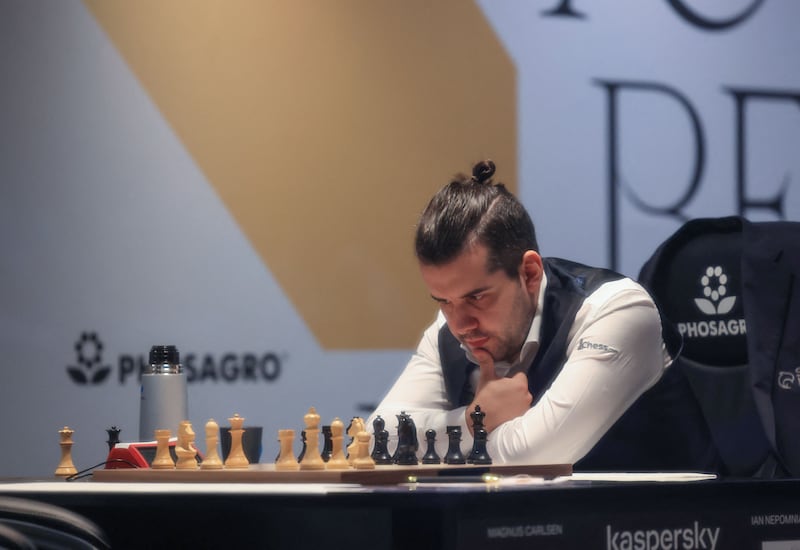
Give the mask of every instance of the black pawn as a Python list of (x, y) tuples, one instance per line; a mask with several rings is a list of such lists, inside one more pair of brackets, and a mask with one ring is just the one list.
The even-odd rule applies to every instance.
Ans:
[(466, 460), (461, 451), (460, 445), (461, 443), (461, 430), (460, 426), (447, 426), (447, 432), (449, 443), (448, 451), (443, 461), (447, 464), (465, 464)]
[(110, 427), (112, 428), (107, 429), (108, 438), (107, 442), (109, 451), (111, 451), (116, 445), (116, 444), (120, 442), (119, 436), (121, 429), (115, 426)]
[(392, 464), (392, 458), (388, 450), (388, 444), (389, 434), (387, 430), (385, 430), (385, 422), (379, 414), (373, 421), (373, 430), (375, 442), (371, 457), (377, 465), (383, 465)]
[(492, 460), (488, 454), (486, 447), (488, 435), (483, 423), (485, 413), (481, 411), (480, 406), (476, 405), (474, 410), (470, 415), (473, 421), (473, 445), (472, 450), (467, 460), (469, 464), (484, 465), (492, 464)]
[(441, 460), (436, 452), (435, 447), (436, 431), (432, 429), (428, 429), (425, 434), (426, 435), (427, 449), (425, 454), (422, 459), (422, 464), (440, 464)]
[(328, 462), (332, 455), (333, 450), (332, 447), (332, 434), (330, 425), (322, 425), (323, 443), (323, 448), (321, 452), (321, 457), (324, 462)]
[(306, 439), (306, 432), (307, 431), (303, 430), (301, 432), (302, 446), (301, 450), (297, 458), (297, 463), (301, 462), (303, 458), (306, 451), (307, 442)]

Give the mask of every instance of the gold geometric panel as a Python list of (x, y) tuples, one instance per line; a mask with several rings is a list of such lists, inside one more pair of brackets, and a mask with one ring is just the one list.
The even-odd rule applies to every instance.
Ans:
[(290, 1), (147, 0), (127, 1), (86, 0), (86, 5), (99, 22), (323, 347), (334, 349), (377, 349), (414, 347), (424, 327), (433, 319), (435, 308), (419, 278), (411, 241), (417, 217), (432, 194), (458, 172), (467, 172), (475, 161), (489, 157), (497, 162), (499, 179), (513, 189), (516, 182), (516, 85), (513, 65), (478, 7), (462, 0), (382, 0)]

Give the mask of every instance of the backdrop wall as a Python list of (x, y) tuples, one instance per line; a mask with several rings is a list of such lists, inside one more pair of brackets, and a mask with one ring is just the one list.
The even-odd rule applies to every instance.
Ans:
[(81, 469), (105, 458), (106, 427), (119, 426), (126, 441), (138, 434), (139, 372), (151, 344), (176, 343), (189, 370), (190, 416), (197, 430), (210, 417), (223, 424), (235, 412), (264, 427), (265, 460), (276, 454), (278, 428), (300, 428), (307, 407), (315, 405), (325, 421), (367, 414), (399, 372), (435, 310), (418, 277), (410, 245), (416, 217), (433, 191), (477, 160), (491, 156), (498, 164), (498, 178), (519, 193), (535, 221), (543, 253), (635, 273), (656, 246), (688, 217), (742, 214), (754, 219), (799, 219), (800, 39), (791, 26), (800, 16), (800, 4), (777, 0), (731, 0), (463, 2), (169, 2), (6, 2), (0, 9), (0, 361), (1, 475), (50, 475), (59, 460), (57, 431), (66, 424), (75, 430), (74, 462)]

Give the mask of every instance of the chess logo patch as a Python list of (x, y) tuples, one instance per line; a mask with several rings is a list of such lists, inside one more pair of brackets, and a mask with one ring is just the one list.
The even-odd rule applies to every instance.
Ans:
[(695, 298), (695, 303), (700, 311), (707, 315), (723, 315), (730, 312), (733, 308), (736, 302), (736, 296), (726, 296), (728, 289), (728, 278), (721, 266), (708, 266), (704, 272), (700, 280), (702, 287), (703, 297)]
[(68, 366), (66, 370), (73, 382), (80, 385), (94, 384), (99, 384), (106, 380), (111, 371), (110, 365), (102, 365), (102, 357), (103, 345), (95, 332), (83, 332), (75, 344), (75, 348), (78, 366)]
[(608, 352), (612, 354), (617, 354), (618, 350), (606, 344), (592, 342), (581, 338), (578, 345), (577, 350), (581, 350), (588, 349), (596, 350)]

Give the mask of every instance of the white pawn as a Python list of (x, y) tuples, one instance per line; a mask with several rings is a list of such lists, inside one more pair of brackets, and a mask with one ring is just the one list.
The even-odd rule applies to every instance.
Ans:
[(175, 464), (169, 451), (169, 440), (172, 432), (168, 429), (155, 429), (155, 438), (157, 442), (156, 453), (155, 457), (151, 465), (151, 469), (175, 469)]
[(275, 470), (280, 471), (290, 470), (288, 471), (298, 470), (300, 467), (293, 453), (293, 444), (295, 436), (294, 430), (290, 429), (281, 429), (279, 432), (280, 454), (275, 464)]
[(319, 423), (320, 417), (317, 413), (314, 407), (310, 407), (309, 411), (304, 417), (306, 436), (306, 450), (300, 463), (300, 470), (321, 470), (325, 469), (325, 463), (321, 457), (319, 449)]
[(375, 462), (369, 454), (369, 450), (371, 435), (365, 431), (361, 431), (356, 434), (356, 456), (352, 462), (353, 467), (357, 469), (375, 469)]
[(219, 426), (212, 418), (205, 424), (206, 442), (206, 455), (201, 464), (201, 469), (223, 469), (223, 463), (218, 453), (217, 449), (219, 438)]
[(331, 431), (332, 453), (330, 458), (326, 464), (326, 468), (334, 470), (341, 469), (349, 469), (350, 465), (344, 453), (344, 424), (337, 416), (331, 424)]
[(362, 417), (353, 417), (347, 430), (347, 435), (351, 437), (351, 442), (347, 447), (347, 459), (352, 467), (354, 461), (358, 454), (358, 449), (357, 434), (365, 430), (365, 423)]

